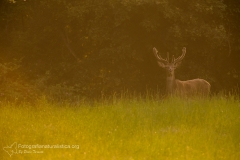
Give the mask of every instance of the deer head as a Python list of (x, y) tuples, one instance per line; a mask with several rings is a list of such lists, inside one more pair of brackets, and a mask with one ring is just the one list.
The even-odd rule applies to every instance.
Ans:
[(158, 61), (158, 65), (166, 70), (167, 72), (168, 77), (170, 77), (174, 76), (174, 71), (181, 63), (181, 62), (183, 59), (186, 53), (186, 48), (185, 46), (182, 50), (182, 55), (177, 58), (175, 58), (173, 54), (172, 59), (172, 60), (170, 63), (169, 58), (169, 53), (167, 53), (167, 57), (166, 59), (162, 58), (159, 54), (158, 56), (158, 52), (156, 48), (153, 48), (153, 52)]

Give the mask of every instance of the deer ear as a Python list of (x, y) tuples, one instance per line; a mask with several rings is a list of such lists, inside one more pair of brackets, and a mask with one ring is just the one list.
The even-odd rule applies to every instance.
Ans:
[(157, 62), (160, 67), (165, 68), (167, 66), (163, 63), (158, 61), (159, 62)]

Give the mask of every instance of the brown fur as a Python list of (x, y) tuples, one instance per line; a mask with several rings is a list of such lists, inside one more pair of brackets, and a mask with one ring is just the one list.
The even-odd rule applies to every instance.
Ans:
[(194, 80), (189, 80), (185, 81), (175, 80), (175, 93), (181, 96), (188, 96), (186, 97), (197, 95), (208, 96), (210, 93), (210, 88), (211, 86), (206, 80), (202, 79), (192, 79)]

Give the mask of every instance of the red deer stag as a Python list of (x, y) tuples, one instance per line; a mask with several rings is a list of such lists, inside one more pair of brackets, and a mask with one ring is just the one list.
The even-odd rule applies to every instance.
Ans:
[(168, 94), (171, 95), (175, 94), (180, 96), (183, 97), (187, 96), (187, 97), (196, 95), (198, 96), (200, 95), (205, 96), (209, 95), (210, 91), (210, 86), (211, 86), (206, 80), (202, 79), (194, 79), (185, 81), (181, 81), (176, 79), (175, 78), (174, 72), (177, 67), (179, 67), (180, 64), (184, 57), (186, 53), (186, 49), (185, 46), (182, 50), (182, 55), (175, 59), (173, 54), (172, 59), (172, 60), (173, 61), (169, 62), (169, 55), (167, 52), (167, 57), (168, 58), (164, 59), (159, 55), (158, 56), (158, 52), (156, 48), (153, 48), (153, 52), (158, 61), (158, 65), (166, 70), (167, 74), (167, 80), (166, 89)]

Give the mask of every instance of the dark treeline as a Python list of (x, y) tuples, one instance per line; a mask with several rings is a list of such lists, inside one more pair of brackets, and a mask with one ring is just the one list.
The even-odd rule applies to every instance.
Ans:
[(176, 69), (176, 78), (183, 80), (195, 78), (204, 78), (212, 84), (212, 92), (235, 90), (240, 81), (240, 44), (240, 18), (240, 2), (233, 0), (149, 0), (45, 0), (1, 0), (0, 5), (0, 66), (1, 98), (20, 99), (30, 99), (35, 98), (40, 94), (46, 94), (57, 98), (94, 97), (118, 93), (124, 90), (131, 92), (141, 93), (149, 90), (164, 93), (165, 89), (165, 72), (157, 64), (152, 52), (153, 47), (158, 48), (160, 54), (165, 57), (167, 52), (179, 57), (182, 47), (187, 47), (187, 53), (180, 68)]

